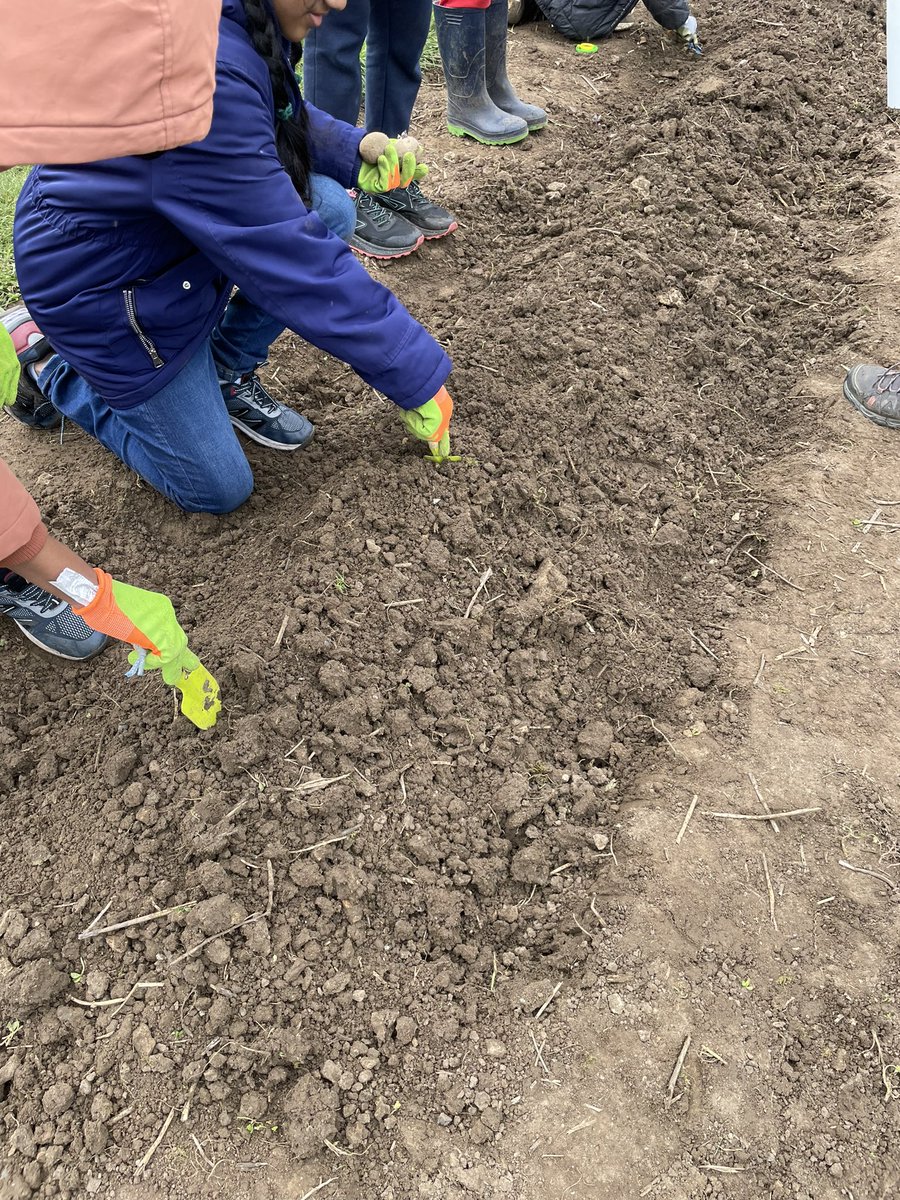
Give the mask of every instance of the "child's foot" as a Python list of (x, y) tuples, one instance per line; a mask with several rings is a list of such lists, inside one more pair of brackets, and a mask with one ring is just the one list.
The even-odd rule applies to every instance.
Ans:
[(42, 649), (56, 656), (73, 661), (90, 659), (102, 651), (107, 641), (106, 636), (91, 629), (74, 613), (69, 605), (11, 572), (0, 569), (0, 613), (9, 617), (29, 640)]
[(264, 387), (254, 371), (230, 380), (221, 378), (219, 382), (232, 425), (257, 443), (275, 450), (292, 451), (303, 448), (314, 436), (314, 426), (301, 414), (277, 401)]
[(16, 401), (8, 409), (11, 415), (28, 426), (50, 430), (60, 424), (60, 414), (43, 394), (37, 384), (37, 377), (53, 353), (48, 341), (38, 328), (25, 306), (20, 304), (0, 313), (0, 319), (12, 339), (21, 368)]

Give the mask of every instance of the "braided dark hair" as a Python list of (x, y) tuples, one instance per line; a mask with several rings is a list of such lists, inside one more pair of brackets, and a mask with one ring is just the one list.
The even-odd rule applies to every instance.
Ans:
[(272, 84), (276, 114), (276, 145), (281, 162), (305, 204), (309, 205), (311, 164), (308, 133), (308, 116), (302, 101), (297, 109), (292, 81), (292, 70), (285, 55), (279, 30), (267, 0), (243, 0), (248, 30), (254, 48), (266, 63)]

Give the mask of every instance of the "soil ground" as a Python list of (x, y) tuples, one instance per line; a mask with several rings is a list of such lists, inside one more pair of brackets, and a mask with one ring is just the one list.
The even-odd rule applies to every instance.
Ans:
[[(246, 508), (224, 520), (181, 516), (77, 430), (59, 444), (3, 423), (2, 451), (34, 486), (50, 523), (117, 575), (168, 591), (224, 691), (218, 728), (198, 737), (157, 682), (125, 682), (114, 650), (91, 669), (65, 669), (7, 633), (0, 698), (0, 1115), (4, 1128), (0, 1196), (298, 1200), (616, 1200), (707, 1197), (886, 1200), (900, 1189), (897, 713), (897, 436), (868, 425), (839, 396), (844, 365), (896, 355), (893, 123), (882, 107), (882, 9), (866, 0), (698, 5), (707, 53), (690, 61), (645, 20), (586, 60), (542, 24), (512, 34), (512, 72), (526, 96), (547, 102), (553, 123), (516, 150), (484, 150), (441, 132), (441, 92), (434, 79), (422, 90), (419, 131), (435, 154), (430, 190), (459, 214), (459, 232), (380, 273), (453, 354), (459, 465), (433, 470), (400, 436), (395, 415), (341, 365), (287, 335), (275, 349), (268, 379), (318, 423), (314, 445), (287, 460), (250, 448), (258, 489)], [(158, 911), (159, 918), (84, 940), (78, 934)]]

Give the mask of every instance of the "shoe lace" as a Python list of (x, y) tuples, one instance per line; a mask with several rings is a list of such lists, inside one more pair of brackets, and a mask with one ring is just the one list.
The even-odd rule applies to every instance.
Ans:
[(358, 205), (377, 228), (383, 228), (391, 222), (393, 214), (376, 200), (368, 193), (360, 192)]
[(875, 390), (895, 394), (900, 393), (900, 364), (889, 366), (876, 380), (874, 386)]
[(41, 615), (46, 615), (49, 611), (58, 607), (60, 603), (58, 598), (35, 585), (29, 585), (19, 592), (20, 601), (31, 608), (38, 610)]
[(417, 180), (411, 180), (407, 186), (406, 191), (412, 206), (414, 207), (418, 204), (423, 203), (428, 203), (426, 199), (422, 193)]
[(254, 372), (235, 383), (234, 397), (241, 402), (250, 404), (258, 408), (267, 416), (273, 418), (278, 416), (281, 411), (281, 407), (264, 389), (257, 375)]

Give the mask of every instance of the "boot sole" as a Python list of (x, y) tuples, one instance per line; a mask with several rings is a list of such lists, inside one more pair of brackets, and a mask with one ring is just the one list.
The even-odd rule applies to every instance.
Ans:
[(492, 138), (482, 135), (458, 125), (448, 124), (447, 128), (452, 135), (461, 137), (467, 136), (483, 145), (512, 145), (526, 139), (530, 133), (527, 128), (523, 133), (508, 137)]
[(287, 444), (269, 439), (257, 431), (250, 428), (232, 416), (230, 419), (233, 427), (255, 442), (267, 448), (279, 451), (290, 452), (302, 449), (311, 441), (315, 431), (314, 427), (304, 441), (291, 444)]
[(845, 382), (843, 388), (844, 397), (855, 409), (870, 421), (882, 427), (894, 430), (900, 430), (900, 420), (882, 416), (871, 410), (850, 390)]
[(359, 255), (380, 260), (389, 260), (408, 256), (420, 248), (425, 239), (425, 235), (421, 235), (415, 245), (408, 249), (386, 252), (384, 248), (365, 243), (352, 241), (349, 244), (352, 251)]

